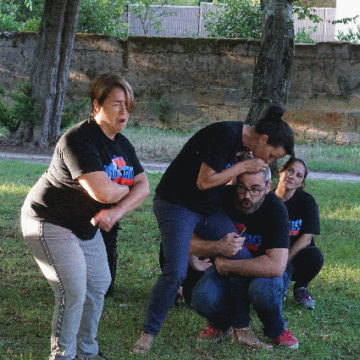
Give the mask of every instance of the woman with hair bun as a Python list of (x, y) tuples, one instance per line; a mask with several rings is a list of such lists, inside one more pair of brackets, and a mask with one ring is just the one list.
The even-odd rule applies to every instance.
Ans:
[[(222, 189), (224, 185), (241, 174), (246, 172), (255, 173), (266, 169), (267, 165), (273, 161), (293, 153), (294, 141), (293, 132), (287, 123), (282, 120), (284, 110), (279, 106), (272, 105), (265, 113), (255, 127), (239, 122), (226, 121), (210, 124), (193, 135), (167, 169), (156, 189), (156, 195), (154, 199), (154, 209), (161, 235), (161, 244), (164, 255), (164, 265), (160, 276), (152, 291), (149, 301), (147, 314), (140, 337), (132, 349), (133, 353), (145, 354), (149, 352), (152, 341), (160, 329), (166, 315), (174, 302), (178, 289), (186, 276), (188, 264), (190, 240), (196, 225), (216, 211), (222, 204)], [(253, 158), (243, 161), (236, 161), (243, 152), (251, 153)]]
[(278, 185), (275, 191), (276, 195), (283, 201), (288, 210), (290, 227), (290, 243), (289, 258), (294, 270), (291, 280), (295, 281), (293, 292), (295, 301), (303, 305), (309, 309), (314, 309), (315, 305), (315, 301), (311, 296), (308, 290), (308, 286), (311, 280), (313, 280), (320, 271), (323, 265), (323, 256), (319, 248), (315, 246), (313, 235), (320, 235), (320, 224), (318, 207), (312, 195), (304, 191), (305, 184), (305, 180), (308, 174), (308, 168), (304, 160), (297, 158), (290, 158), (283, 167), (280, 168), (280, 177)]

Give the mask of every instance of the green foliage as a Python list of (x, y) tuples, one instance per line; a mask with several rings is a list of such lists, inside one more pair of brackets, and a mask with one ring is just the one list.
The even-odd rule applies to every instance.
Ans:
[(44, 2), (43, 0), (28, 0), (24, 1), (18, 0), (13, 0), (9, 1), (5, 0), (0, 0), (0, 31), (37, 31), (39, 26)]
[(131, 8), (131, 12), (134, 16), (138, 18), (140, 22), (145, 36), (148, 36), (152, 27), (158, 33), (163, 30), (162, 21), (160, 20), (164, 17), (174, 15), (174, 11), (170, 11), (165, 8), (157, 8), (153, 5), (164, 6), (171, 4), (169, 0), (138, 0)]
[(7, 94), (2, 90), (0, 93), (0, 95), (6, 95), (13, 101), (13, 105), (10, 107), (5, 105), (3, 101), (0, 98), (0, 124), (9, 130), (11, 133), (16, 131), (22, 121), (26, 122), (35, 123), (38, 119), (38, 115), (37, 106), (34, 102), (31, 97), (31, 88), (28, 83), (24, 83), (21, 87), (21, 91)]
[(81, 115), (84, 111), (86, 107), (89, 102), (89, 98), (86, 98), (82, 100), (70, 105), (64, 107), (62, 114), (61, 121), (61, 129), (66, 129), (70, 127), (78, 122)]
[(323, 21), (323, 19), (318, 16), (315, 9), (311, 8), (310, 6), (306, 5), (301, 1), (294, 1), (293, 6), (294, 6), (293, 10), (294, 14), (296, 14), (299, 20), (303, 20), (307, 18), (313, 22), (315, 23), (319, 23)]
[[(337, 35), (336, 36), (338, 41), (344, 41), (354, 43), (360, 43), (360, 25), (357, 25), (357, 30), (355, 30), (355, 31), (350, 28), (346, 34), (342, 31), (338, 31)], [(356, 16), (350, 18), (345, 18), (333, 21), (332, 20), (332, 24), (347, 24), (352, 23), (356, 24), (358, 19), (360, 15), (356, 15)]]
[(77, 28), (77, 32), (90, 33), (98, 33), (116, 35), (114, 36), (122, 37), (126, 36), (127, 30), (127, 24), (122, 22), (122, 17), (127, 1), (125, 0), (82, 0), (81, 2)]
[[(204, 14), (205, 24), (205, 29), (210, 33), (210, 37), (240, 38), (257, 39), (261, 39), (262, 16), (259, 0), (225, 0), (215, 3), (215, 10), (209, 10)], [(323, 20), (317, 15), (316, 10), (304, 4), (300, 1), (295, 1), (293, 11), (300, 20), (307, 18), (315, 23), (319, 23)], [(309, 30), (302, 29), (296, 35), (295, 42), (311, 43), (314, 42), (310, 36), (317, 29), (311, 26)]]
[(360, 25), (358, 25), (357, 28), (357, 30), (355, 31), (351, 29), (346, 33), (339, 31), (338, 32), (336, 36), (338, 41), (344, 41), (352, 43), (360, 43)]
[(311, 33), (312, 35), (315, 31), (316, 33), (317, 28), (318, 27), (314, 26), (309, 28), (308, 32), (304, 27), (299, 30), (298, 32), (295, 36), (295, 43), (315, 43), (315, 42), (311, 37)]
[[(205, 29), (210, 33), (210, 37), (241, 38), (260, 39), (261, 35), (262, 15), (259, 1), (245, 0), (225, 0), (220, 3), (215, 3), (215, 11), (209, 9), (204, 15), (205, 25)], [(220, 12), (222, 16), (218, 16)]]

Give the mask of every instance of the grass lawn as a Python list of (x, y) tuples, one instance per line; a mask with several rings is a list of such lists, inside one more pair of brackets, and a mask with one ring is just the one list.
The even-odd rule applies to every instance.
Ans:
[[(195, 341), (199, 332), (204, 326), (206, 321), (182, 304), (172, 310), (159, 334), (147, 359), (211, 360), (230, 359), (252, 359), (327, 360), (360, 359), (360, 350), (358, 342), (360, 334), (360, 257), (359, 253), (360, 227), (360, 184), (351, 184), (308, 180), (307, 189), (315, 196), (320, 208), (322, 236), (316, 240), (325, 257), (324, 268), (312, 284), (311, 291), (317, 302), (315, 311), (304, 310), (293, 302), (290, 295), (284, 306), (283, 313), (288, 322), (288, 327), (299, 340), (299, 349), (294, 351), (278, 348), (271, 351), (251, 351), (236, 344), (231, 346), (228, 338), (219, 344)], [(2, 204), (0, 222), (0, 360), (45, 360), (49, 353), (50, 342), (49, 338), (53, 299), (52, 291), (39, 271), (22, 238), (19, 226), (20, 208), (29, 189), (44, 170), (46, 166), (12, 161), (0, 162), (0, 200)], [(151, 204), (153, 190), (160, 178), (159, 174), (149, 174), (152, 194), (141, 207), (128, 215), (121, 223), (122, 229), (119, 234), (119, 257), (118, 274), (114, 299), (106, 299), (98, 335), (99, 347), (112, 360), (142, 358), (130, 354), (129, 350), (139, 334), (149, 293), (159, 273), (158, 258), (159, 235)], [(270, 340), (263, 337), (257, 316), (253, 313), (252, 327), (263, 340)]]

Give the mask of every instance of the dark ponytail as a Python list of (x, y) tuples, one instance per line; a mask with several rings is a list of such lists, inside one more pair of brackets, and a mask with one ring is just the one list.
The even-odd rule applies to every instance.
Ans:
[(294, 156), (294, 135), (292, 130), (290, 126), (283, 120), (284, 110), (283, 106), (277, 105), (270, 105), (263, 113), (255, 127), (255, 132), (261, 135), (265, 133), (268, 137), (267, 144), (277, 147), (279, 146), (283, 148), (287, 154)]

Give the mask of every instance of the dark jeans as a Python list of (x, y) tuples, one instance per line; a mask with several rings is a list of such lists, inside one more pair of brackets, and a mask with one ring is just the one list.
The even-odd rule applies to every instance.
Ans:
[(108, 262), (109, 267), (111, 276), (111, 283), (107, 292), (106, 295), (112, 295), (114, 292), (114, 287), (116, 275), (118, 255), (117, 246), (117, 236), (119, 228), (118, 222), (113, 227), (109, 232), (102, 230), (101, 231), (106, 249)]
[(311, 280), (313, 280), (318, 274), (323, 266), (324, 260), (323, 256), (319, 248), (313, 246), (309, 246), (305, 248), (300, 250), (294, 257), (291, 262), (293, 268), (292, 281), (295, 281), (294, 288), (303, 287), (307, 287)]
[(222, 276), (217, 273), (215, 266), (213, 266), (207, 270), (202, 278), (198, 282), (193, 290), (192, 299), (192, 305), (199, 314), (207, 318), (212, 325), (216, 328), (225, 330), (230, 327), (239, 328), (247, 327), (250, 323), (249, 310), (249, 303), (253, 303), (258, 315), (264, 326), (264, 334), (274, 339), (285, 331), (285, 320), (282, 315), (282, 298), (290, 282), (290, 266), (282, 277), (262, 278), (249, 278), (238, 276)]
[[(166, 315), (174, 303), (177, 291), (183, 282), (187, 274), (189, 250), (191, 237), (196, 227), (201, 221), (205, 222), (209, 218), (194, 212), (182, 206), (168, 202), (157, 197), (154, 197), (154, 212), (156, 216), (161, 236), (161, 244), (164, 256), (162, 269), (162, 273), (159, 277), (154, 287), (150, 296), (147, 312), (143, 327), (143, 331), (154, 336), (158, 333), (164, 320)], [(231, 230), (226, 232), (236, 231), (234, 226), (229, 218), (224, 213), (221, 217), (221, 221), (227, 224), (223, 228), (231, 227)], [(218, 235), (213, 237), (213, 241), (217, 239)]]

